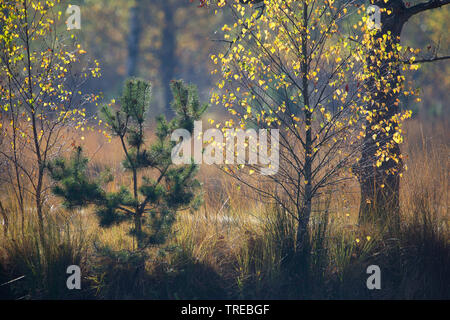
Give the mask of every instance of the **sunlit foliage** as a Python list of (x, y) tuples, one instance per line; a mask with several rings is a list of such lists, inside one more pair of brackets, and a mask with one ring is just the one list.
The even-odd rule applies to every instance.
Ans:
[[(399, 108), (388, 110), (391, 114), (387, 121), (383, 115), (387, 110), (388, 99), (395, 97), (393, 103), (398, 104), (398, 94), (414, 94), (404, 88), (402, 77), (397, 69), (404, 66), (402, 48), (397, 45), (392, 52), (386, 48), (393, 45), (389, 35), (380, 36), (376, 29), (367, 31), (365, 8), (354, 11), (355, 2), (272, 0), (255, 4), (238, 1), (219, 1), (218, 6), (227, 8), (233, 12), (234, 22), (223, 26), (225, 49), (221, 54), (211, 56), (212, 62), (220, 67), (214, 72), (222, 75), (211, 103), (224, 105), (233, 117), (224, 124), (224, 128), (237, 124), (244, 128), (275, 128), (280, 130), (280, 169), (278, 174), (268, 178), (279, 186), (278, 191), (268, 190), (266, 186), (259, 188), (262, 193), (274, 199), (299, 220), (299, 228), (304, 230), (309, 219), (312, 199), (324, 189), (348, 177), (347, 173), (358, 166), (359, 156), (369, 125), (375, 131), (381, 128), (383, 135), (374, 134), (369, 138), (376, 141), (377, 168), (390, 159), (400, 162), (390, 150), (402, 142), (401, 122), (410, 116), (410, 112), (401, 112)], [(342, 26), (349, 21), (350, 12), (360, 15), (353, 27), (353, 35), (344, 34)], [(237, 174), (231, 167), (226, 169), (234, 175), (242, 178), (242, 173)], [(256, 170), (250, 166), (248, 173), (252, 174)], [(399, 169), (390, 166), (391, 173)], [(411, 68), (418, 67), (411, 63)], [(415, 60), (411, 55), (410, 62)]]

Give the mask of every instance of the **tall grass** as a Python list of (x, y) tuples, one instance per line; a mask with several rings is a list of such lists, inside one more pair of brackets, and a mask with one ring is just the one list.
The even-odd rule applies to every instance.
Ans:
[(69, 265), (79, 265), (86, 271), (87, 264), (88, 246), (90, 239), (80, 222), (78, 218), (64, 214), (47, 212), (45, 230), (45, 248), (40, 240), (36, 213), (29, 209), (23, 229), (16, 216), (10, 216), (8, 232), (1, 237), (2, 247), (0, 261), (2, 273), (0, 278), (7, 279), (23, 278), (9, 285), (7, 293), (10, 298), (25, 298), (66, 299), (86, 297), (85, 292), (68, 291), (66, 284), (67, 276), (66, 270)]
[[(47, 298), (184, 299), (232, 298), (261, 299), (323, 299), (450, 298), (448, 285), (450, 260), (448, 220), (448, 133), (445, 125), (421, 128), (421, 123), (415, 120), (407, 125), (407, 138), (403, 150), (408, 170), (403, 173), (401, 189), (401, 226), (394, 233), (367, 225), (361, 226), (357, 224), (359, 197), (356, 179), (327, 193), (316, 202), (308, 233), (308, 240), (301, 253), (295, 251), (296, 219), (277, 206), (264, 202), (251, 190), (242, 186), (213, 167), (203, 166), (200, 171), (205, 199), (203, 207), (196, 213), (180, 212), (169, 242), (163, 246), (153, 247), (144, 251), (132, 252), (132, 239), (127, 233), (127, 226), (119, 226), (108, 229), (99, 228), (95, 217), (90, 211), (69, 213), (59, 209), (48, 214), (47, 235), (48, 253), (46, 257), (40, 247), (33, 211), (28, 211), (23, 236), (20, 227), (20, 218), (15, 212), (13, 201), (8, 201), (9, 227), (7, 235), (1, 235), (0, 283), (23, 275), (27, 277), (8, 286), (7, 298)], [(107, 144), (97, 135), (86, 138), (88, 154), (94, 157), (92, 170), (100, 171), (109, 166), (119, 178), (108, 186), (111, 190), (129, 182), (121, 170), (115, 143)], [(83, 291), (70, 293), (65, 287), (67, 276), (64, 269), (71, 264), (80, 264), (83, 271)], [(372, 264), (380, 266), (382, 290), (368, 290), (366, 286), (367, 267)]]

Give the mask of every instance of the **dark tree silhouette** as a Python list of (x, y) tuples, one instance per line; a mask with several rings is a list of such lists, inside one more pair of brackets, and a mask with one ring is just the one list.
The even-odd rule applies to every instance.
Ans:
[[(366, 135), (361, 159), (355, 171), (361, 186), (360, 221), (385, 221), (389, 216), (393, 218), (393, 222), (398, 222), (399, 214), (400, 174), (403, 167), (401, 151), (397, 142), (391, 151), (396, 159), (400, 159), (398, 163), (392, 159), (384, 162), (381, 166), (377, 167), (377, 161), (376, 150), (383, 148), (385, 144), (390, 143), (392, 139), (372, 140), (373, 134), (382, 135), (381, 129), (372, 129), (373, 123), (378, 123), (389, 120), (399, 109), (398, 99), (400, 92), (391, 90), (386, 95), (383, 91), (384, 88), (377, 88), (374, 81), (368, 80), (368, 88), (376, 97), (375, 101), (378, 106), (387, 105), (386, 112), (378, 112), (376, 118), (366, 124)], [(400, 43), (402, 30), (406, 22), (414, 15), (449, 4), (450, 0), (432, 0), (408, 8), (402, 0), (376, 0), (371, 2), (383, 9), (389, 10), (390, 14), (385, 11), (381, 11), (381, 28), (375, 36), (381, 38), (389, 33), (391, 41), (386, 46), (386, 53), (394, 52), (395, 46)], [(381, 65), (374, 64), (375, 73), (380, 74), (384, 72), (393, 72), (391, 87), (396, 88), (400, 86), (401, 77), (396, 76), (401, 74), (399, 63), (392, 69), (391, 60), (385, 60)], [(416, 60), (415, 63), (442, 60), (450, 57), (434, 57), (429, 59)], [(381, 144), (377, 146), (377, 142)]]

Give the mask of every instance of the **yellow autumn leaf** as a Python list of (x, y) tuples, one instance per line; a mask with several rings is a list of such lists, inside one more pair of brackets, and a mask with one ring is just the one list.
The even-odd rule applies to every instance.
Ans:
[(397, 132), (393, 135), (393, 139), (397, 144), (401, 144), (403, 142), (403, 138), (401, 134), (398, 132)]

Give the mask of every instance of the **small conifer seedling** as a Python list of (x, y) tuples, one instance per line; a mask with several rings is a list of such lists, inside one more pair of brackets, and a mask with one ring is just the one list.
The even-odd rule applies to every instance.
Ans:
[(146, 143), (146, 114), (150, 108), (151, 84), (141, 79), (131, 79), (126, 81), (119, 107), (105, 106), (101, 108), (100, 113), (112, 134), (120, 140), (124, 157), (122, 164), (125, 171), (129, 173), (130, 183), (121, 187), (118, 192), (109, 192), (105, 190), (106, 178), (100, 177), (95, 179), (89, 176), (87, 170), (88, 160), (83, 154), (81, 147), (77, 148), (69, 161), (61, 158), (49, 164), (49, 171), (56, 184), (53, 190), (54, 194), (64, 199), (64, 205), (68, 208), (84, 207), (92, 204), (100, 220), (100, 225), (106, 227), (126, 221), (133, 221), (132, 235), (136, 240), (138, 250), (149, 245), (164, 243), (174, 222), (177, 211), (197, 208), (201, 201), (198, 191), (200, 184), (195, 178), (197, 168), (196, 164), (176, 165), (171, 162), (171, 151), (177, 141), (171, 141), (171, 133), (176, 129), (186, 129), (192, 133), (194, 121), (198, 120), (207, 108), (207, 104), (200, 104), (196, 88), (185, 84), (181, 81), (172, 81), (171, 88), (174, 98), (172, 105), (176, 116), (168, 122), (163, 115), (156, 118), (156, 127), (153, 131), (157, 137), (150, 145)]

